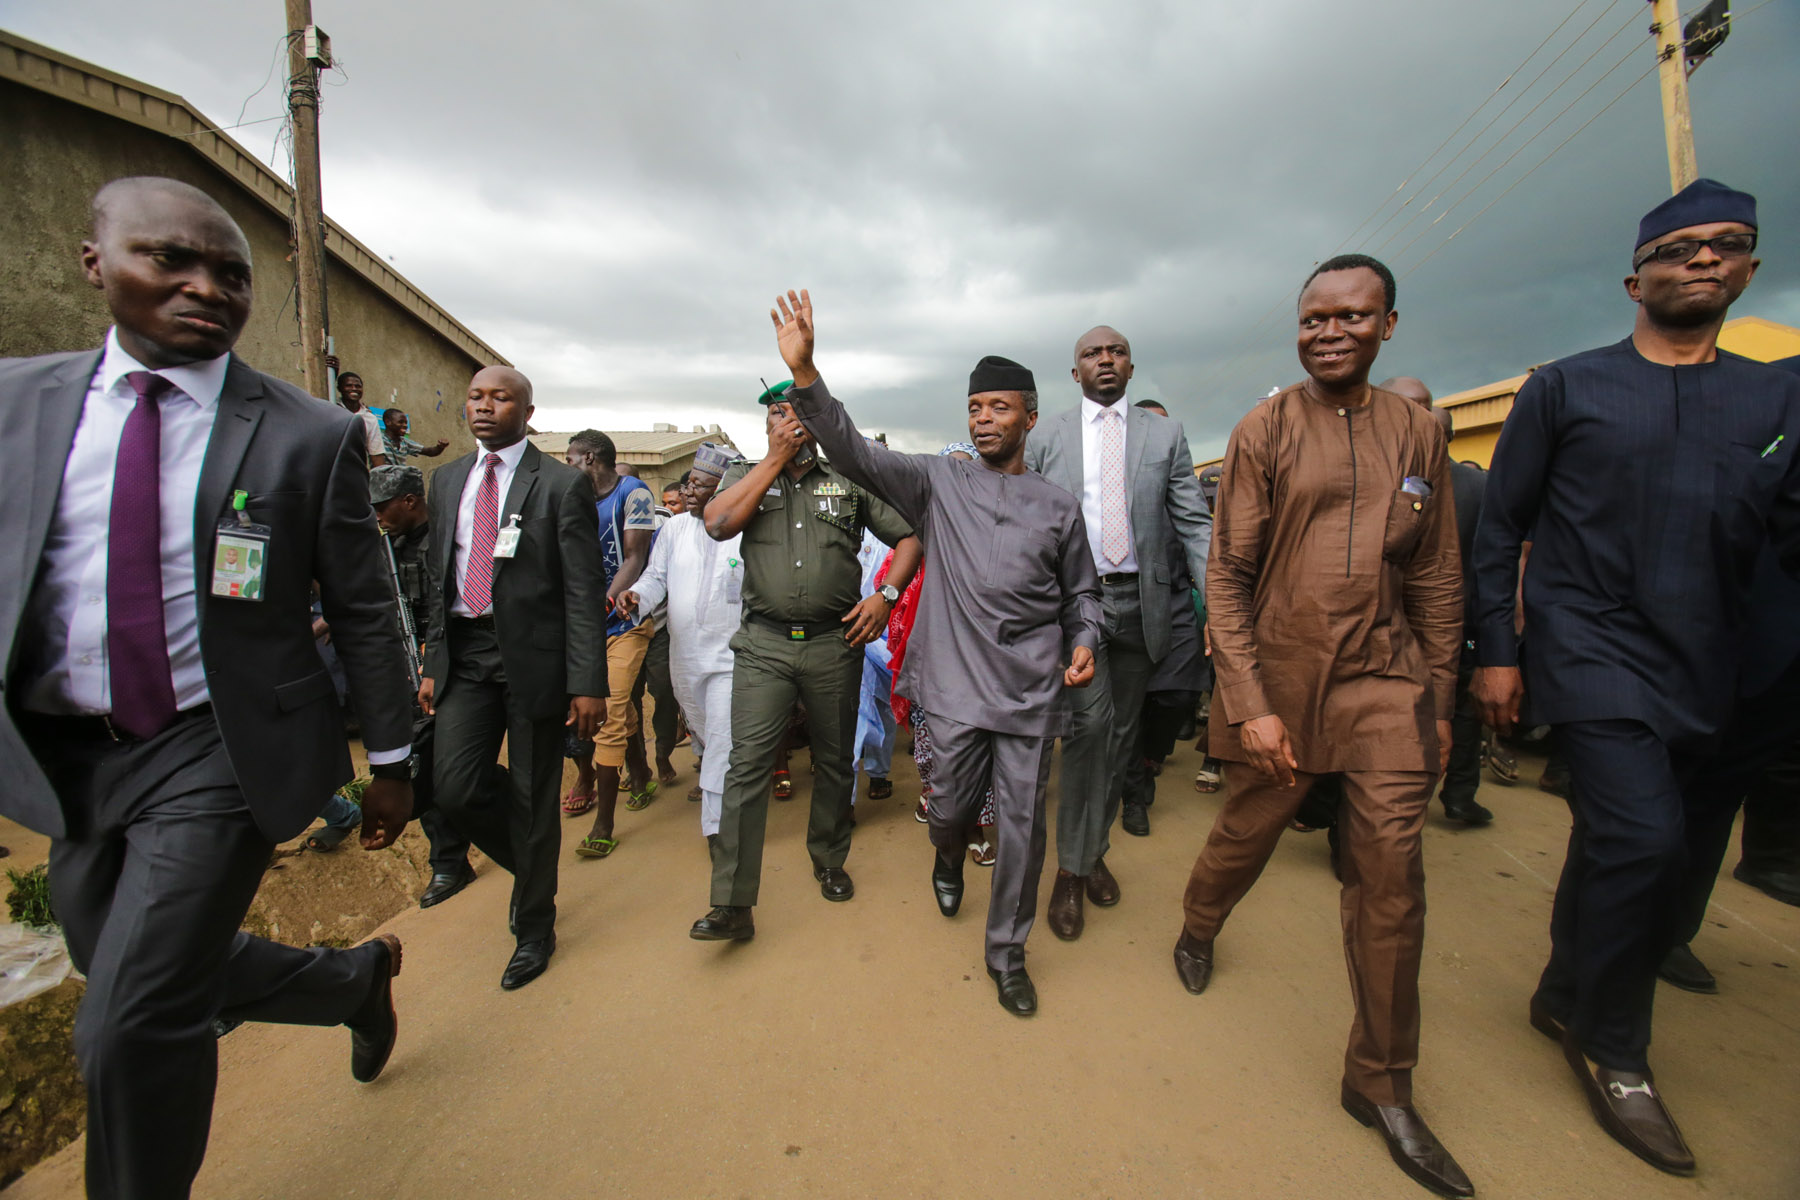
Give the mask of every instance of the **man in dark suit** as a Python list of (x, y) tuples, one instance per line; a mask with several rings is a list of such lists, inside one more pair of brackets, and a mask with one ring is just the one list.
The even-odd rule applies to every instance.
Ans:
[[(1533, 722), (1551, 724), (1571, 769), (1573, 828), (1552, 914), (1550, 957), (1530, 1006), (1532, 1026), (1558, 1041), (1600, 1125), (1627, 1148), (1666, 1172), (1691, 1175), (1695, 1164), (1647, 1063), (1656, 972), (1677, 934), (1684, 871), (1695, 852), (1698, 771), (1732, 712), (1751, 573), (1767, 546), (1784, 572), (1800, 575), (1800, 379), (1719, 349), (1718, 332), (1758, 267), (1755, 198), (1703, 178), (1648, 212), (1640, 225), (1625, 288), (1638, 310), (1630, 338), (1541, 367), (1520, 389), (1495, 449), (1475, 547), (1478, 669), (1471, 689), (1487, 723), (1506, 733), (1519, 719), (1522, 699)], [(1531, 539), (1523, 582), (1526, 636), (1522, 662), (1513, 619), (1521, 543)]]
[(1201, 495), (1182, 425), (1127, 403), (1125, 394), (1134, 369), (1128, 341), (1114, 329), (1102, 325), (1085, 333), (1076, 344), (1072, 374), (1084, 396), (1076, 406), (1039, 422), (1026, 445), (1026, 465), (1081, 500), (1090, 548), (1103, 587), (1104, 635), (1093, 686), (1068, 693), (1075, 717), (1072, 731), (1064, 740), (1057, 829), (1058, 870), (1045, 920), (1063, 940), (1078, 938), (1084, 927), (1083, 897), (1102, 907), (1118, 903), (1119, 887), (1105, 862), (1111, 825), (1121, 810), (1127, 760), (1137, 754), (1144, 696), (1154, 669), (1171, 650), (1174, 614), (1188, 605), (1187, 591), (1164, 531), (1173, 527), (1190, 578), (1204, 581), (1213, 519)]
[[(565, 726), (589, 740), (604, 721), (607, 691), (605, 620), (607, 583), (599, 545), (596, 497), (586, 474), (543, 454), (525, 438), (532, 397), (530, 381), (511, 367), (494, 366), (478, 371), (469, 384), (464, 411), (479, 448), (433, 473), (428, 501), (432, 527), (441, 532), (429, 560), (434, 597), (419, 701), (426, 714), (436, 713), (435, 799), (454, 825), (514, 878), (510, 926), (518, 944), (502, 976), (501, 987), (516, 990), (541, 975), (555, 949), (554, 922), (560, 830), (559, 805)], [(507, 746), (512, 787), (496, 789), (491, 784), (502, 738)]]
[(390, 981), (400, 968), (400, 943), (389, 934), (351, 950), (287, 948), (238, 931), (274, 845), (300, 833), (353, 772), (331, 680), (313, 645), (308, 596), (317, 579), (376, 775), (363, 796), (363, 847), (389, 846), (410, 815), (410, 706), (404, 654), (370, 496), (363, 429), (349, 414), (255, 370), (231, 354), (252, 301), (250, 249), (238, 225), (207, 195), (173, 179), (117, 179), (95, 195), (93, 235), (80, 252), (87, 281), (103, 291), (115, 323), (102, 349), (0, 362), (0, 471), (12, 497), (0, 510), (0, 632), (6, 650), (0, 682), (0, 812), (50, 836), (52, 895), (74, 962), (88, 977), (73, 1036), (88, 1092), (87, 1186), (90, 1197), (185, 1197), (204, 1156), (217, 1071), (213, 1018), (350, 1026), (354, 1077), (371, 1081), (385, 1064), (396, 1033)]

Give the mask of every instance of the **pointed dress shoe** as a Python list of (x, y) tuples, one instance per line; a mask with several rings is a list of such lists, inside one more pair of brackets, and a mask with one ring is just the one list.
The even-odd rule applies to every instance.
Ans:
[(828, 867), (822, 868), (815, 867), (815, 879), (821, 883), (821, 895), (828, 901), (841, 902), (851, 899), (854, 894), (854, 884), (848, 873), (841, 868)]
[(959, 851), (952, 862), (947, 862), (941, 854), (935, 854), (931, 878), (933, 891), (940, 913), (947, 918), (957, 916), (964, 892), (963, 865), (964, 857)]
[(395, 935), (383, 934), (364, 944), (371, 953), (379, 956), (370, 993), (353, 1017), (345, 1023), (352, 1037), (352, 1076), (359, 1083), (372, 1083), (381, 1073), (390, 1057), (397, 1038), (397, 1015), (392, 996), (392, 979), (400, 973), (402, 961), (402, 945)]
[(1467, 1176), (1412, 1106), (1378, 1105), (1350, 1088), (1346, 1082), (1341, 1088), (1341, 1103), (1344, 1110), (1365, 1126), (1373, 1127), (1382, 1134), (1394, 1162), (1413, 1180), (1437, 1195), (1454, 1198), (1473, 1197), (1475, 1192)]
[(476, 878), (476, 873), (468, 863), (464, 862), (458, 871), (434, 874), (418, 900), (420, 909), (429, 908), (450, 898), (462, 890)]
[(1084, 925), (1083, 901), (1084, 879), (1059, 869), (1053, 884), (1051, 897), (1046, 915), (1046, 921), (1053, 933), (1062, 940), (1074, 940), (1081, 935)]
[(1184, 929), (1174, 948), (1174, 962), (1177, 973), (1185, 989), (1190, 993), (1196, 995), (1202, 994), (1208, 985), (1213, 969), (1213, 942), (1209, 940), (1203, 941), (1191, 935)]
[(1749, 866), (1741, 861), (1732, 871), (1734, 879), (1762, 891), (1772, 898), (1790, 905), (1800, 906), (1800, 871), (1764, 870)]
[(1650, 1074), (1614, 1070), (1599, 1064), (1590, 1064), (1573, 1037), (1565, 1033), (1563, 1051), (1600, 1126), (1619, 1143), (1655, 1167), (1674, 1175), (1689, 1176), (1695, 1173), (1695, 1161), (1671, 1115), (1666, 1108)]
[(1034, 1015), (1037, 1010), (1037, 996), (1034, 985), (1024, 969), (1000, 971), (990, 966), (986, 970), (996, 984), (998, 1001), (1001, 1007), (1015, 1016), (1026, 1017)]
[(1657, 973), (1659, 978), (1680, 989), (1699, 994), (1713, 995), (1719, 992), (1717, 980), (1703, 962), (1696, 957), (1688, 944), (1679, 944), (1672, 947), (1659, 966)]
[(1110, 907), (1119, 903), (1120, 897), (1119, 885), (1102, 858), (1096, 861), (1093, 871), (1084, 880), (1087, 899), (1098, 907)]
[(1456, 802), (1444, 800), (1444, 810), (1446, 818), (1467, 825), (1485, 825), (1491, 823), (1494, 817), (1493, 812), (1470, 797)]
[(753, 939), (755, 933), (751, 908), (747, 906), (716, 906), (705, 916), (694, 923), (690, 930), (690, 937), (695, 940), (712, 941), (747, 941)]
[(500, 986), (505, 990), (515, 990), (528, 984), (544, 973), (555, 950), (555, 936), (552, 932), (547, 938), (523, 941), (518, 944), (503, 974)]

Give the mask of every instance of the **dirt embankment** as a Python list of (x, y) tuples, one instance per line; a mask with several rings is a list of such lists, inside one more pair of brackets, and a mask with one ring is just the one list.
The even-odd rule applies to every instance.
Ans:
[[(367, 854), (350, 839), (330, 854), (309, 853), (298, 840), (278, 848), (242, 927), (248, 932), (290, 945), (346, 947), (358, 942), (405, 907), (414, 904), (430, 877), (427, 841), (414, 824), (390, 849)], [(85, 1094), (70, 1044), (74, 1015), (83, 993), (83, 982), (73, 977), (52, 990), (0, 1011), (0, 1187), (75, 1139), (85, 1126)], [(43, 841), (0, 819), (0, 841), (14, 849), (5, 865), (22, 870), (43, 859)]]

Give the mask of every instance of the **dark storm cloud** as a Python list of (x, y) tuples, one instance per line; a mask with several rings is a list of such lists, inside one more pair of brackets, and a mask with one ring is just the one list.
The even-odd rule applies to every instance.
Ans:
[[(765, 312), (778, 287), (810, 286), (820, 309), (820, 362), (864, 422), (917, 449), (958, 435), (968, 365), (990, 351), (1030, 363), (1051, 406), (1075, 397), (1066, 375), (1074, 336), (1101, 321), (1130, 335), (1139, 366), (1133, 394), (1164, 398), (1201, 450), (1217, 447), (1251, 398), (1296, 376), (1290, 314), (1294, 288), (1572, 10), (1562, 32), (1463, 133), (1523, 95), (1474, 150), (1499, 146), (1420, 217), (1426, 201), (1476, 157), (1469, 153), (1365, 246), (1402, 272), (1400, 328), (1378, 371), (1422, 375), (1443, 395), (1625, 333), (1631, 317), (1620, 290), (1636, 216), (1668, 191), (1655, 78), (1646, 79), (1452, 241), (1444, 240), (1652, 65), (1641, 0), (1520, 0), (1519, 4), (920, 4), (391, 5), (317, 0), (349, 77), (324, 93), (326, 199), (333, 214), (538, 380), (541, 420), (725, 421), (749, 447), (761, 446), (755, 378), (779, 373)], [(1755, 12), (1693, 83), (1701, 169), (1760, 195), (1768, 265), (1739, 310), (1800, 323), (1792, 112), (1800, 110), (1800, 13), (1780, 4)], [(209, 10), (108, 0), (65, 10), (0, 3), (0, 20), (27, 35), (185, 95), (223, 123), (263, 78), (280, 32), (268, 5)], [(1592, 92), (1437, 224), (1429, 223), (1597, 79)], [(1568, 82), (1505, 142), (1497, 136), (1564, 79)], [(245, 144), (266, 153), (276, 125), (239, 130)], [(273, 89), (250, 104), (249, 119), (279, 110)], [(1568, 47), (1532, 91), (1532, 76)]]

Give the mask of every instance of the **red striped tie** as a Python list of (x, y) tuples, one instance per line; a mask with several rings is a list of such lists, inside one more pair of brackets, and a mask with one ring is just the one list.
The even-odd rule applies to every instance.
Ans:
[(483, 615), (491, 609), (494, 554), (498, 529), (498, 487), (496, 471), (502, 460), (498, 454), (489, 453), (484, 457), (485, 471), (477, 493), (463, 593), (463, 601), (473, 615)]

